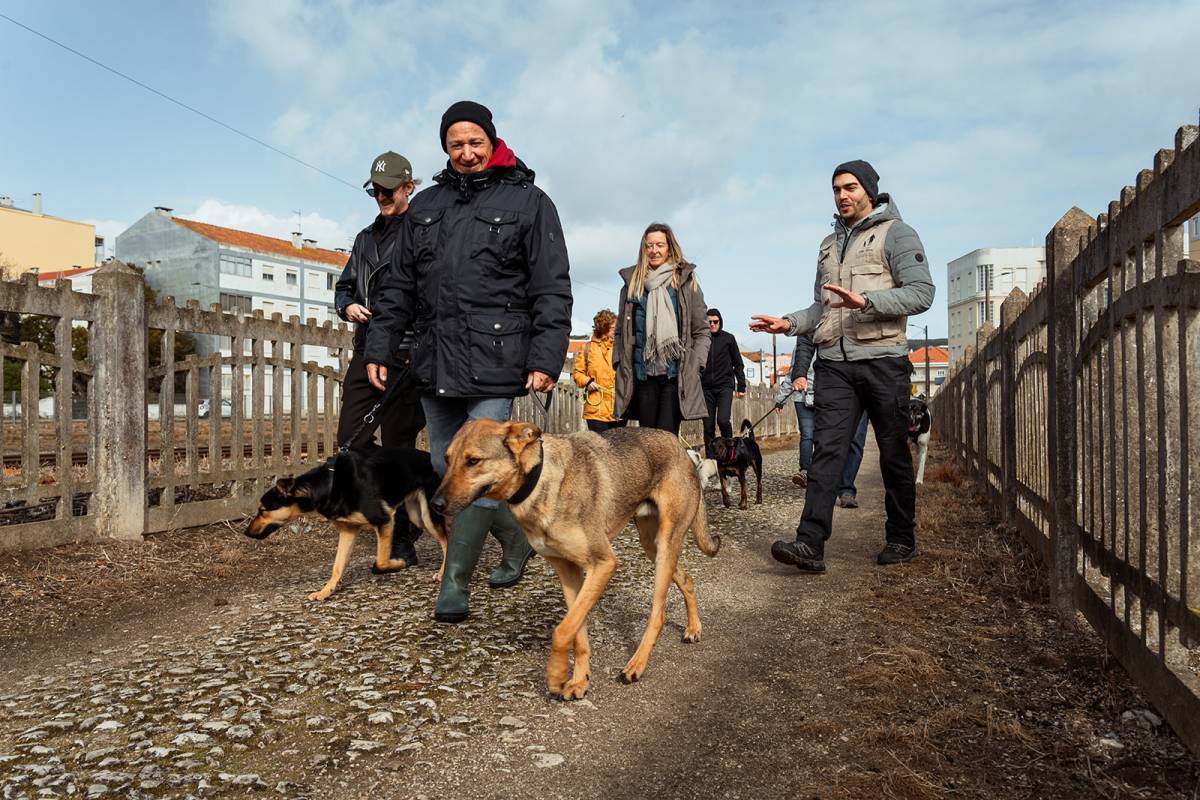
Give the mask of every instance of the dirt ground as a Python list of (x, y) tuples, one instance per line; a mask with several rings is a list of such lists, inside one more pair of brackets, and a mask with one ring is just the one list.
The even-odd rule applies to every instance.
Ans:
[[(1048, 607), (1041, 566), (1017, 535), (999, 526), (983, 498), (934, 447), (918, 507), (920, 557), (908, 565), (881, 569), (873, 559), (882, 542), (883, 496), (873, 444), (859, 474), (859, 509), (837, 509), (825, 576), (804, 576), (771, 560), (770, 541), (791, 536), (804, 499), (788, 478), (796, 466), (793, 448), (767, 454), (763, 507), (723, 509), (717, 491), (708, 492), (710, 525), (724, 537), (720, 555), (708, 560), (689, 545), (683, 562), (696, 579), (704, 626), (703, 642), (682, 644), (683, 606), (673, 594), (666, 626), (642, 683), (625, 687), (615, 677), (636, 645), (648, 611), (650, 568), (631, 534), (619, 540), (620, 569), (591, 619), (594, 677), (587, 701), (563, 705), (546, 699), (543, 672), (551, 625), (564, 611), (553, 572), (536, 558), (521, 586), (491, 593), (477, 575), (469, 621), (455, 627), (431, 624), (435, 549), (423, 540), (420, 567), (379, 578), (366, 573), (372, 543), (362, 537), (341, 588), (319, 607), (302, 598), (327, 575), (335, 536), (320, 524), (254, 543), (232, 525), (158, 535), (143, 544), (81, 545), (0, 557), (0, 796), (221, 796), (270, 791), (289, 797), (417, 797), (708, 798), (1200, 798), (1200, 759), (1188, 753), (1081, 619), (1061, 624)], [(222, 731), (241, 714), (246, 744), (178, 744), (190, 732)], [(321, 678), (307, 694), (298, 677), (318, 671), (303, 661), (319, 649)], [(120, 688), (137, 686), (147, 693), (134, 699)], [(481, 569), (496, 556), (490, 543)]]

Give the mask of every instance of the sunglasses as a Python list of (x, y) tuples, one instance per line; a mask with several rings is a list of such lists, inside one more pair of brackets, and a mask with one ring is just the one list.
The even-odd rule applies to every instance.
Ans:
[(388, 189), (377, 184), (372, 184), (372, 186), (365, 189), (366, 194), (372, 197), (382, 194), (385, 196), (390, 197), (394, 194), (395, 189)]
[(708, 319), (707, 321), (710, 325), (719, 324), (720, 321), (716, 319)]

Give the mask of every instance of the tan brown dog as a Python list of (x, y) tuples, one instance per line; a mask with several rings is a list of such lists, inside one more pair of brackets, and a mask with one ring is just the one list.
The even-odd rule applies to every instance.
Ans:
[[(640, 644), (621, 674), (626, 683), (640, 680), (665, 620), (666, 595), (671, 581), (682, 591), (688, 613), (683, 642), (698, 642), (701, 630), (693, 579), (677, 564), (689, 526), (698, 546), (708, 556), (716, 555), (720, 540), (707, 534), (704, 502), (694, 466), (677, 436), (664, 431), (644, 428), (614, 429), (601, 434), (545, 435), (531, 423), (475, 420), (462, 427), (447, 449), (447, 473), (429, 504), (437, 512), (451, 517), (481, 496), (507, 501), (533, 548), (555, 568), (562, 584), (569, 612), (555, 628), (547, 670), (549, 692), (564, 700), (583, 698), (589, 686), (590, 650), (586, 626), (587, 615), (602, 594), (618, 563), (610, 542), (633, 516), (645, 554), (655, 563), (655, 583), (650, 617)], [(568, 682), (568, 660), (573, 645), (574, 671)]]

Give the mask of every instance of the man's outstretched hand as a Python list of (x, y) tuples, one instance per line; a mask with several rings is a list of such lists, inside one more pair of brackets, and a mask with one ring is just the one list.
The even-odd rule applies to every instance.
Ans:
[(757, 332), (780, 333), (787, 333), (790, 328), (788, 321), (782, 318), (765, 315), (755, 315), (751, 317), (750, 330)]
[(831, 283), (825, 283), (822, 288), (837, 295), (840, 300), (834, 299), (828, 301), (828, 305), (833, 308), (862, 309), (866, 307), (866, 300), (864, 296), (842, 287)]

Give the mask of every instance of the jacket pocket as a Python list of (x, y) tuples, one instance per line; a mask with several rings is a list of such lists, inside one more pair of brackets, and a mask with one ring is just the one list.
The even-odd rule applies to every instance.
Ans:
[(851, 267), (851, 290), (859, 294), (869, 291), (890, 288), (891, 284), (890, 275), (885, 278), (884, 273), (886, 268), (883, 264), (871, 263), (855, 265)]
[(530, 324), (528, 316), (497, 313), (477, 313), (468, 315), (467, 323), (470, 346), (470, 362), (472, 378), (478, 385), (495, 386), (523, 383), (530, 336), (529, 330)]
[(411, 221), (412, 249), (414, 258), (418, 268), (423, 271), (435, 260), (440, 226), (444, 211), (439, 209), (435, 211), (410, 212), (409, 217)]
[(501, 265), (506, 264), (514, 259), (518, 240), (518, 218), (516, 212), (494, 209), (481, 209), (476, 213), (472, 222), (472, 235), (471, 258), (480, 262)]

